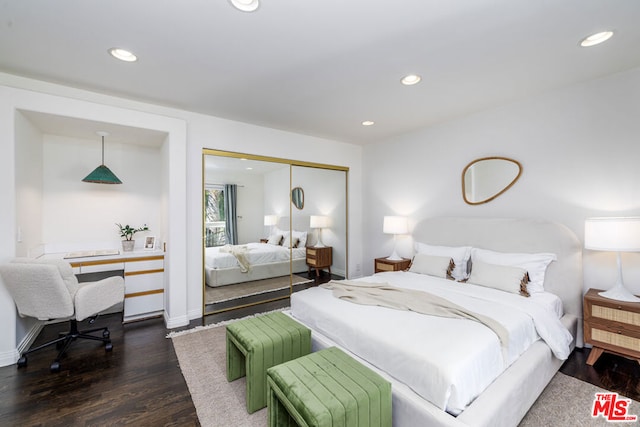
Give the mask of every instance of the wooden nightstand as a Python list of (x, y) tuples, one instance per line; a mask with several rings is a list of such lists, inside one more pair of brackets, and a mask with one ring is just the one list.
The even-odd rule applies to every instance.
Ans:
[(584, 341), (593, 346), (586, 363), (592, 366), (604, 351), (640, 361), (640, 303), (613, 300), (597, 295), (602, 291), (595, 289), (589, 289), (584, 298)]
[(313, 267), (316, 271), (316, 276), (318, 276), (321, 270), (328, 267), (329, 274), (331, 274), (332, 256), (332, 247), (306, 247), (306, 262), (309, 268), (308, 269), (309, 275)]
[(374, 273), (389, 271), (401, 271), (405, 270), (409, 268), (411, 263), (411, 259), (393, 260), (389, 260), (386, 258), (376, 258), (374, 262)]

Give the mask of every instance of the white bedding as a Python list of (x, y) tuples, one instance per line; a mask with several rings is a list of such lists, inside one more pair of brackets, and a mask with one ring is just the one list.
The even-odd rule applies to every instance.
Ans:
[(293, 294), (291, 298), (291, 312), (294, 317), (407, 385), (419, 395), (441, 409), (458, 415), (494, 380), (532, 344), (543, 336), (558, 358), (565, 359), (570, 352), (571, 334), (560, 324), (557, 298), (548, 295), (530, 298), (469, 284), (462, 284), (429, 276), (406, 272), (388, 272), (361, 279), (362, 281), (388, 283), (395, 286), (428, 291), (481, 314), (489, 316), (502, 323), (509, 331), (509, 345), (504, 355), (497, 335), (488, 328), (471, 320), (443, 318), (380, 307), (358, 305), (335, 298), (329, 289), (313, 288)]
[[(276, 262), (289, 261), (290, 251), (288, 247), (263, 243), (252, 243), (240, 246), (246, 246), (247, 250), (245, 255), (250, 265), (268, 264)], [(209, 247), (205, 249), (205, 265), (210, 268), (218, 269), (238, 267), (238, 261), (233, 254), (226, 252), (221, 252), (219, 247)], [(306, 250), (303, 246), (302, 248), (292, 248), (293, 259), (301, 259), (306, 257)]]

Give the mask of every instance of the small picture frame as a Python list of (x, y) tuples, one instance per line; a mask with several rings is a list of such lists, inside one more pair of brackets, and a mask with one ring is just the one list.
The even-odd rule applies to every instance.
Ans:
[(146, 238), (145, 236), (144, 250), (152, 251), (155, 250), (155, 245), (156, 237), (154, 236), (147, 236)]

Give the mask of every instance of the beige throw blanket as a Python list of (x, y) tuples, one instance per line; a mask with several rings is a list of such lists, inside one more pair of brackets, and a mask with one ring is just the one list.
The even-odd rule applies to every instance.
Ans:
[(319, 286), (332, 290), (334, 296), (343, 300), (364, 305), (372, 305), (408, 311), (413, 311), (418, 313), (442, 317), (467, 319), (479, 322), (490, 328), (497, 335), (500, 340), (503, 351), (508, 345), (508, 331), (497, 321), (489, 317), (474, 312), (440, 297), (424, 291), (420, 291), (392, 286), (386, 283), (370, 283), (345, 280), (337, 281), (332, 281)]
[(237, 260), (239, 264), (240, 270), (242, 273), (246, 273), (250, 271), (251, 266), (247, 257), (246, 254), (249, 250), (246, 245), (226, 245), (222, 247), (218, 250), (222, 253), (229, 253), (233, 255)]

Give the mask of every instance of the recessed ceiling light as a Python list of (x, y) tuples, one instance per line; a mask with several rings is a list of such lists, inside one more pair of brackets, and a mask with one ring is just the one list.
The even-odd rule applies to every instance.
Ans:
[(418, 75), (414, 74), (410, 74), (405, 76), (401, 79), (401, 83), (408, 86), (417, 84), (421, 81), (421, 77)]
[(256, 10), (259, 6), (259, 0), (230, 0), (230, 3), (237, 9), (246, 12), (252, 12)]
[(580, 42), (580, 46), (584, 47), (588, 47), (596, 45), (602, 43), (607, 40), (613, 36), (613, 31), (605, 31), (593, 34), (585, 38)]
[(375, 124), (375, 122), (374, 121), (366, 120), (367, 121), (363, 121), (362, 124), (364, 126), (371, 126)]
[(120, 48), (112, 48), (107, 51), (112, 55), (112, 56), (120, 60), (127, 62), (133, 62), (137, 61), (137, 56), (131, 52), (127, 50)]

